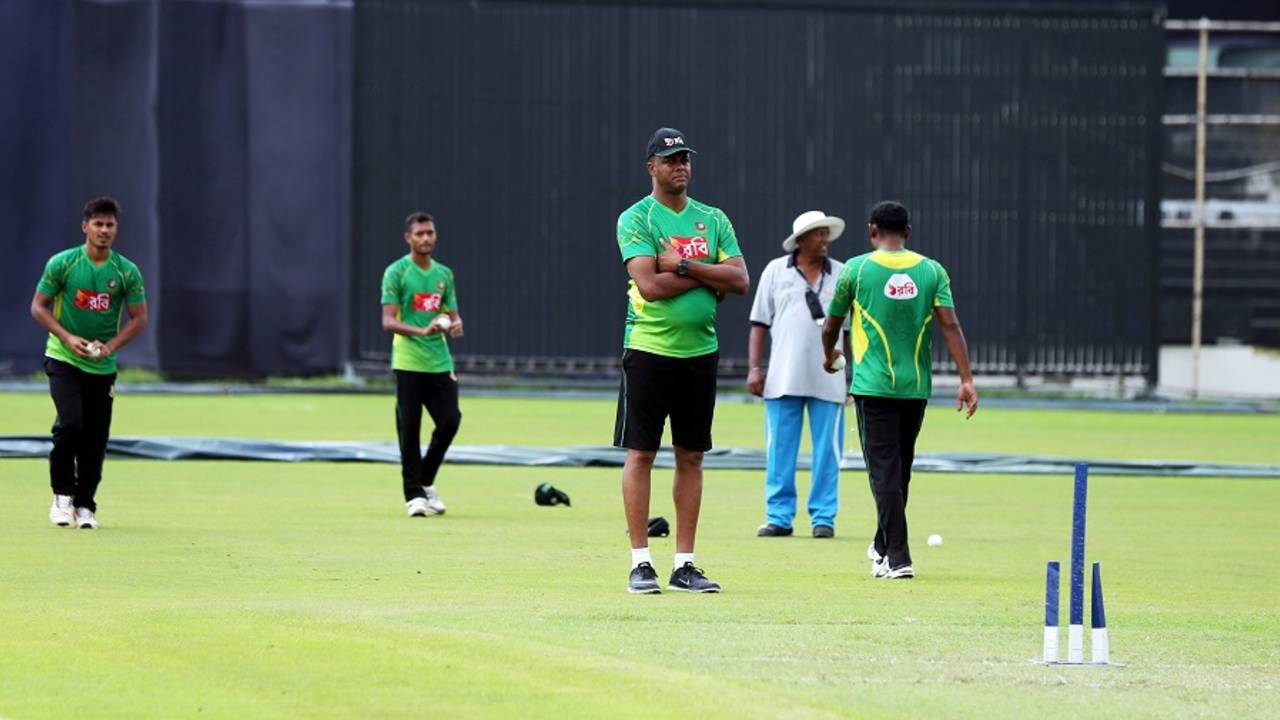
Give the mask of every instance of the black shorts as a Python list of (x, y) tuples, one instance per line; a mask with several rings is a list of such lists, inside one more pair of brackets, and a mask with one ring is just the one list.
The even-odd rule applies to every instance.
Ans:
[(718, 352), (691, 358), (672, 358), (638, 350), (626, 349), (622, 361), (622, 378), (617, 409), (614, 440), (615, 447), (647, 451), (657, 450), (660, 445), (667, 417), (671, 418), (672, 444), (685, 450), (704, 451), (712, 449), (711, 430), (715, 405), (718, 362)]

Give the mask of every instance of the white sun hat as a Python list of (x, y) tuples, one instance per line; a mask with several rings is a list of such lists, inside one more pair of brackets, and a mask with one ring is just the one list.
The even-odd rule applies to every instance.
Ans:
[(827, 216), (824, 212), (817, 210), (811, 210), (798, 215), (793, 222), (793, 233), (782, 242), (783, 249), (787, 252), (795, 252), (797, 245), (797, 238), (807, 232), (817, 228), (826, 227), (830, 228), (830, 240), (836, 240), (843, 232), (847, 223), (842, 219), (832, 216)]

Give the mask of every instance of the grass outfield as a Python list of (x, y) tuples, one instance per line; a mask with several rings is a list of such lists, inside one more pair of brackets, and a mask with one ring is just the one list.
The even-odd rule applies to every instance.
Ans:
[[(632, 597), (624, 592), (628, 557), (615, 469), (446, 467), (439, 484), (450, 514), (412, 522), (402, 514), (396, 469), (390, 465), (110, 461), (100, 498), (103, 531), (89, 534), (47, 526), (47, 471), (43, 460), (0, 460), (0, 717), (568, 717), (698, 715), (712, 717), (1265, 717), (1280, 700), (1280, 568), (1272, 550), (1280, 541), (1280, 481), (1096, 477), (1091, 484), (1088, 559), (1103, 562), (1113, 658), (1126, 667), (1049, 669), (1026, 663), (1039, 653), (1044, 561), (1069, 559), (1070, 478), (918, 474), (913, 484), (911, 515), (919, 579), (898, 583), (870, 581), (863, 556), (872, 510), (864, 476), (848, 475), (835, 541), (753, 538), (763, 510), (759, 473), (720, 470), (707, 475), (698, 563), (726, 587), (723, 595)], [(930, 412), (921, 449), (1280, 463), (1280, 417), (985, 410), (966, 424), (939, 408)], [(392, 428), (390, 398), (337, 396), (189, 397), (126, 396), (116, 404), (115, 434), (386, 440)], [(461, 444), (604, 445), (613, 421), (609, 402), (465, 399)], [(45, 395), (0, 395), (0, 434), (46, 433), (53, 411)], [(724, 403), (714, 431), (719, 445), (760, 446), (760, 406)], [(552, 481), (573, 496), (573, 508), (538, 508), (530, 497), (540, 481)], [(654, 512), (672, 517), (668, 472), (658, 472)], [(673, 540), (652, 542), (661, 573), (669, 566)], [(936, 531), (946, 538), (942, 548), (923, 547), (922, 536)]]

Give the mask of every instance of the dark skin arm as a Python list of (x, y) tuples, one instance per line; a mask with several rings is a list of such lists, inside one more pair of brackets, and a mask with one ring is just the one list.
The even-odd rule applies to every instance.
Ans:
[(830, 365), (836, 357), (843, 356), (843, 352), (835, 347), (839, 340), (843, 329), (844, 317), (828, 315), (825, 319), (822, 328), (821, 335), (824, 354), (823, 369), (829, 373), (839, 372)]
[(978, 395), (974, 386), (967, 350), (967, 344), (957, 317), (953, 308), (935, 307), (934, 314), (951, 356), (956, 365), (961, 381), (957, 394), (957, 412), (964, 411), (967, 407), (966, 419), (971, 418), (978, 408)]
[(762, 397), (766, 378), (766, 373), (762, 366), (763, 350), (766, 337), (769, 332), (769, 328), (758, 324), (752, 324), (750, 329), (748, 349), (749, 371), (747, 382), (747, 389), (753, 396)]
[(425, 328), (407, 324), (396, 318), (399, 308), (398, 304), (382, 304), (382, 330), (396, 334), (411, 337), (419, 337), (439, 333), (439, 328), (433, 323)]
[[(745, 263), (741, 257), (732, 257), (715, 264), (696, 262), (688, 262), (688, 278), (692, 278), (718, 293), (735, 294), (742, 295), (748, 292), (750, 284), (749, 276)], [(663, 250), (657, 257), (657, 269), (663, 273), (675, 273), (682, 257), (670, 244), (663, 240), (658, 241)]]
[(659, 272), (656, 256), (637, 256), (626, 261), (626, 269), (637, 287), (642, 297), (648, 302), (674, 297), (704, 284), (689, 276), (680, 276), (672, 272)]
[[(90, 349), (94, 342), (73, 334), (66, 330), (53, 315), (52, 308), (54, 298), (36, 290), (30, 309), (32, 317), (47, 331), (54, 335), (78, 356), (88, 359), (94, 359)], [(114, 354), (138, 336), (148, 325), (148, 312), (145, 302), (127, 305), (129, 319), (114, 338), (100, 344), (102, 357)]]
[(399, 306), (395, 304), (383, 304), (382, 309), (382, 326), (385, 331), (405, 336), (416, 337), (435, 335), (441, 332), (447, 332), (450, 337), (459, 338), (463, 336), (463, 329), (462, 320), (456, 311), (446, 311), (452, 323), (448, 331), (443, 331), (434, 321), (424, 328), (404, 323), (396, 317)]

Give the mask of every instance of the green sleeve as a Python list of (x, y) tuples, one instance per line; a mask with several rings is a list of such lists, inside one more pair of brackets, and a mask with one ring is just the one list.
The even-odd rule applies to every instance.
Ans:
[(828, 316), (844, 317), (848, 315), (856, 298), (855, 279), (859, 262), (856, 266), (854, 261), (849, 261), (844, 267), (837, 281), (827, 312)]
[(455, 280), (453, 272), (450, 269), (442, 310), (447, 311), (458, 312)]
[(617, 240), (623, 262), (638, 256), (649, 256), (656, 257), (659, 253), (658, 245), (651, 236), (651, 232), (646, 219), (634, 210), (628, 210), (619, 217), (617, 227)]
[(65, 278), (64, 263), (60, 254), (50, 258), (37, 285), (37, 291), (47, 296), (53, 297), (59, 294), (65, 287)]
[(954, 308), (954, 304), (952, 296), (950, 279), (945, 269), (941, 264), (934, 261), (933, 263), (937, 278), (935, 295), (933, 301), (933, 307), (939, 307)]
[(400, 304), (402, 293), (401, 276), (395, 264), (388, 267), (384, 273), (381, 286), (381, 304)]
[(720, 235), (718, 245), (718, 251), (717, 262), (722, 262), (728, 258), (743, 256), (736, 237), (735, 230), (730, 220), (722, 211), (718, 211), (718, 218), (720, 222)]
[(139, 268), (131, 262), (126, 269), (123, 279), (126, 305), (139, 305), (145, 303), (145, 289), (143, 279)]

